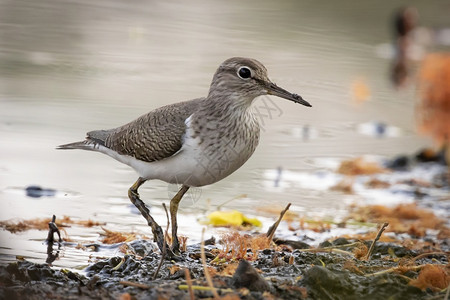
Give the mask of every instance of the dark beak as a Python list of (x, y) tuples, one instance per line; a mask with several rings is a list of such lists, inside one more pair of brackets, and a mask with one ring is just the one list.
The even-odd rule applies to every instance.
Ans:
[(291, 93), (271, 82), (267, 82), (266, 85), (268, 95), (272, 95), (280, 97), (289, 100), (293, 101), (293, 102), (301, 104), (308, 107), (312, 107), (312, 105), (305, 100), (300, 96), (296, 94)]

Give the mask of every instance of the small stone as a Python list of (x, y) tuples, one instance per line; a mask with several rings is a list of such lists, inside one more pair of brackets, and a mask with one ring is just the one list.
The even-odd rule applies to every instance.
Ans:
[(247, 288), (251, 291), (269, 291), (270, 287), (268, 283), (261, 277), (253, 266), (249, 262), (245, 260), (241, 260), (232, 278), (232, 283), (235, 288)]
[(342, 238), (338, 238), (331, 243), (334, 245), (344, 245), (349, 244), (348, 240), (346, 238), (340, 237)]
[(406, 170), (409, 165), (410, 161), (408, 157), (404, 155), (402, 155), (393, 159), (392, 161), (388, 162), (386, 166), (391, 169), (396, 170)]
[(33, 185), (25, 188), (26, 194), (29, 197), (35, 198), (44, 197), (52, 197), (56, 195), (56, 190), (52, 189), (43, 188), (39, 186), (33, 186)]
[(307, 249), (312, 248), (307, 243), (300, 241), (288, 240), (274, 239), (274, 242), (278, 245), (286, 245), (292, 247), (292, 249)]
[(332, 243), (327, 240), (328, 241), (325, 241), (319, 244), (319, 248), (324, 248), (333, 246), (332, 245)]
[(272, 253), (272, 250), (270, 249), (264, 249), (262, 252), (263, 254), (268, 255)]
[(315, 291), (315, 294), (310, 296), (316, 299), (327, 299), (331, 295), (336, 296), (336, 299), (344, 299), (343, 296), (346, 295), (348, 300), (351, 297), (349, 296), (354, 294), (354, 288), (351, 283), (347, 275), (343, 274), (336, 274), (324, 267), (320, 266), (314, 266), (307, 271), (304, 277), (303, 281), (310, 289)]

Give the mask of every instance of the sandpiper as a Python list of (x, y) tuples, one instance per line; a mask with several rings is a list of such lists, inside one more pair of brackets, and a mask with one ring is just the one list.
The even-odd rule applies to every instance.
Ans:
[[(257, 117), (250, 106), (257, 96), (274, 95), (310, 107), (309, 103), (296, 94), (291, 93), (271, 82), (268, 77), (266, 68), (259, 61), (248, 58), (234, 57), (223, 62), (214, 74), (207, 97), (200, 98), (161, 107), (150, 112), (125, 125), (113, 129), (90, 131), (84, 141), (61, 145), (57, 149), (77, 149), (97, 151), (106, 154), (136, 170), (140, 177), (129, 189), (128, 194), (131, 201), (139, 210), (151, 227), (156, 242), (161, 250), (165, 249), (171, 257), (179, 253), (179, 242), (177, 236), (177, 213), (179, 202), (190, 187), (199, 187), (214, 183), (228, 176), (244, 164), (253, 153), (259, 141), (260, 129)], [(139, 197), (138, 188), (148, 179), (159, 179), (169, 183), (181, 184), (181, 190), (170, 200), (170, 207), (172, 238), (172, 249), (168, 248), (161, 228), (150, 215), (149, 210)]]

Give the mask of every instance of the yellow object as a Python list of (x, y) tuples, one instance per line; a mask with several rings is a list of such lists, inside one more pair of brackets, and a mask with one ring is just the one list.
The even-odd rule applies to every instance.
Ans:
[(249, 224), (253, 226), (260, 227), (263, 225), (258, 219), (254, 218), (249, 218), (245, 216), (245, 215), (238, 211), (234, 210), (235, 211), (227, 211), (229, 212), (221, 211), (216, 211), (208, 215), (207, 217), (209, 220), (208, 224), (215, 226), (238, 226), (245, 225)]

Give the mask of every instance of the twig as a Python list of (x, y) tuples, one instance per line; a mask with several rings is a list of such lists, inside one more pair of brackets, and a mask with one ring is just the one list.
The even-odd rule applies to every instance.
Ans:
[[(57, 216), (53, 215), (51, 220), (48, 224), (49, 230), (48, 235), (46, 240), (47, 242), (47, 256), (46, 263), (50, 265), (59, 257), (59, 251), (61, 247), (62, 240), (60, 232), (55, 222), (56, 221), (56, 217)], [(54, 235), (55, 231), (58, 235), (58, 248), (55, 254), (53, 253)]]
[(312, 249), (297, 249), (297, 251), (304, 252), (309, 252), (313, 253), (324, 252), (333, 253), (331, 252), (343, 254), (345, 255), (354, 256), (354, 254), (350, 252), (339, 249), (341, 248), (352, 247), (357, 246), (361, 244), (361, 242), (353, 242), (355, 243), (351, 243), (342, 245), (338, 245), (327, 247)]
[(56, 221), (56, 217), (54, 214), (52, 217), (52, 220), (48, 223), (49, 229), (47, 240), (48, 243), (53, 243), (54, 241), (54, 233), (56, 232), (58, 235), (59, 240), (57, 241), (60, 243), (62, 242), (62, 238), (61, 237), (60, 232), (55, 222)]
[(189, 270), (186, 268), (184, 269), (185, 273), (186, 282), (188, 287), (190, 298), (191, 300), (195, 300), (195, 298), (192, 286), (192, 282)]
[(165, 258), (166, 252), (166, 242), (168, 235), (168, 231), (170, 223), (169, 218), (168, 212), (166, 206), (164, 202), (163, 204), (162, 204), (166, 214), (167, 222), (166, 230), (164, 236), (163, 246), (161, 258), (160, 262), (154, 274), (153, 279), (154, 280), (155, 280), (159, 272)]
[[(211, 291), (211, 288), (208, 286), (203, 286), (193, 285), (192, 288), (193, 290), (206, 291)], [(188, 285), (180, 284), (179, 286), (178, 284), (178, 289), (183, 290), (188, 290), (189, 288), (189, 286)], [(233, 290), (229, 288), (223, 289), (220, 288), (216, 290), (218, 290), (224, 293), (234, 292)]]
[(446, 293), (444, 299), (444, 300), (448, 300), (449, 299), (450, 289), (450, 283), (449, 286), (448, 285)]
[[(326, 250), (329, 249), (334, 249), (343, 248), (359, 246), (363, 243), (359, 241), (356, 242), (346, 244), (338, 245), (337, 245), (326, 247), (321, 247), (320, 249)], [(301, 250), (303, 249), (298, 249)]]
[(332, 296), (334, 295), (330, 294), (330, 292), (321, 285), (319, 285), (319, 287), (323, 294), (324, 293), (327, 297), (327, 299), (335, 300), (336, 298)]
[(406, 276), (401, 274), (396, 274), (396, 276), (398, 276), (402, 278), (409, 283), (412, 279), (412, 278)]
[(366, 260), (370, 260), (370, 258), (374, 250), (376, 242), (380, 239), (381, 235), (385, 229), (389, 224), (390, 223), (385, 222), (381, 227), (377, 234), (377, 235), (371, 245), (365, 258)]
[(413, 258), (412, 261), (415, 262), (415, 261), (424, 257), (426, 257), (432, 255), (447, 255), (447, 253), (443, 252), (429, 252), (427, 253), (423, 253)]
[(298, 249), (295, 251), (306, 252), (317, 253), (322, 252), (333, 253), (338, 253), (351, 256), (354, 256), (354, 254), (350, 252), (346, 251), (336, 248), (326, 247), (328, 248), (307, 249)]
[(204, 227), (202, 231), (201, 242), (201, 254), (202, 262), (204, 270), (204, 274), (209, 287), (210, 287), (211, 290), (215, 300), (220, 299), (220, 298), (214, 286), (208, 270), (207, 268), (205, 251), (204, 248), (204, 234), (205, 230)]
[(120, 262), (114, 267), (111, 269), (114, 270), (114, 271), (119, 269), (123, 264), (125, 261), (125, 257), (122, 257)]
[[(404, 269), (404, 267), (402, 266), (398, 267), (394, 267), (380, 271), (374, 273), (363, 275), (366, 277), (371, 277), (380, 275), (385, 274), (391, 273), (396, 271), (399, 269)], [(407, 269), (416, 271), (418, 270), (427, 265), (425, 264), (426, 265), (412, 266)]]
[(119, 283), (125, 286), (129, 286), (136, 287), (143, 289), (148, 289), (151, 287), (148, 285), (139, 283), (128, 281), (119, 281)]
[(288, 204), (284, 210), (283, 211), (282, 210), (278, 219), (269, 229), (266, 235), (267, 235), (269, 242), (271, 242), (273, 238), (275, 232), (285, 214), (290, 207), (291, 205), (291, 203), (288, 203)]

